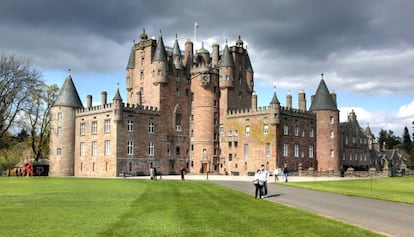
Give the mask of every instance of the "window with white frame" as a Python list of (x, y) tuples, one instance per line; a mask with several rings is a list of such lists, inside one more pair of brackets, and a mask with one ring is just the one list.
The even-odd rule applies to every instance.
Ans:
[(334, 122), (334, 117), (332, 116), (330, 116), (330, 124), (334, 124), (335, 120)]
[(92, 145), (91, 150), (92, 148), (91, 155), (94, 157), (96, 157), (97, 153), (97, 141), (92, 141)]
[(133, 121), (127, 121), (127, 131), (129, 132), (133, 132)]
[(98, 129), (98, 125), (97, 121), (93, 121), (92, 124), (92, 134), (97, 134)]
[(86, 144), (83, 142), (81, 142), (80, 145), (80, 156), (83, 157), (85, 156), (86, 150)]
[(294, 157), (299, 157), (299, 146), (300, 145), (296, 144), (294, 146)]
[(110, 140), (105, 140), (104, 145), (104, 154), (105, 156), (109, 156), (110, 154)]
[(245, 129), (245, 136), (250, 136), (250, 126), (246, 126)]
[(149, 122), (148, 131), (151, 135), (152, 134), (154, 133), (154, 127), (155, 127), (153, 122)]
[(62, 127), (57, 127), (57, 128), (56, 132), (58, 136), (62, 135)]
[(108, 119), (104, 121), (104, 133), (110, 133), (111, 129), (111, 121), (112, 120)]
[(286, 157), (288, 156), (288, 144), (283, 144), (283, 156)]
[(133, 141), (128, 141), (127, 144), (127, 155), (133, 155), (133, 149), (134, 145), (133, 147)]
[(80, 135), (83, 136), (85, 135), (85, 127), (86, 127), (85, 123), (81, 123), (80, 126)]
[(269, 126), (266, 124), (264, 124), (263, 127), (263, 131), (264, 135), (267, 135), (269, 132)]
[(330, 149), (330, 157), (333, 158), (334, 156), (334, 150), (332, 149)]
[(57, 156), (61, 156), (62, 151), (61, 148), (57, 148), (56, 150), (56, 154)]
[(283, 129), (284, 133), (284, 135), (288, 135), (289, 133), (289, 126), (288, 125), (284, 125)]
[(314, 158), (314, 146), (313, 145), (309, 145), (309, 158)]
[(330, 138), (334, 138), (334, 131), (331, 130), (330, 133)]
[(299, 136), (299, 128), (300, 127), (296, 126), (294, 128), (294, 134), (295, 136)]
[(63, 119), (63, 115), (62, 112), (58, 112), (57, 115), (57, 120), (60, 121)]
[(310, 128), (309, 135), (309, 137), (313, 138), (315, 136), (314, 132), (314, 128)]
[(148, 149), (149, 153), (149, 156), (154, 156), (154, 143), (153, 142), (149, 142), (149, 147), (148, 145), (149, 151)]
[(219, 132), (220, 134), (224, 133), (224, 126), (225, 125), (221, 124), (219, 126)]

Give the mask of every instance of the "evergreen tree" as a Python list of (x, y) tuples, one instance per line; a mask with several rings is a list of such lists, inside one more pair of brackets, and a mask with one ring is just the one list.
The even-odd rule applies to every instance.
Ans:
[(403, 141), (401, 142), (403, 142), (402, 146), (404, 150), (408, 153), (410, 153), (411, 150), (413, 145), (412, 146), (412, 141), (407, 127), (404, 127), (403, 137)]

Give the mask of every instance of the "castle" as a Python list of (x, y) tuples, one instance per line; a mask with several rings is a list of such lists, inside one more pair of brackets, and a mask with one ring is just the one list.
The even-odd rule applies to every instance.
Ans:
[(308, 109), (304, 91), (298, 92), (298, 108), (293, 108), (291, 94), (286, 95), (286, 105), (282, 107), (275, 92), (268, 106), (257, 107), (257, 96), (254, 90), (254, 74), (248, 52), (239, 36), (234, 46), (225, 45), (222, 50), (218, 44), (213, 44), (211, 53), (203, 47), (194, 51), (193, 42), (187, 40), (182, 52), (176, 39), (172, 48), (166, 48), (161, 34), (157, 40), (149, 38), (144, 29), (139, 38), (139, 42), (133, 44), (126, 68), (126, 104), (121, 96), (118, 88), (111, 102), (107, 101), (107, 92), (102, 92), (100, 105), (92, 106), (92, 95), (87, 96), (85, 107), (82, 103), (69, 73), (51, 109), (50, 176), (81, 176), (114, 177), (123, 171), (135, 175), (148, 175), (151, 167), (156, 168), (158, 173), (165, 175), (178, 173), (182, 169), (195, 174), (209, 173), (216, 174), (236, 174), (245, 175), (254, 171), (263, 164), (271, 171), (276, 167), (282, 168), (286, 165), (291, 171), (308, 170), (337, 172), (340, 166), (340, 125), (335, 93), (330, 93), (322, 77)]

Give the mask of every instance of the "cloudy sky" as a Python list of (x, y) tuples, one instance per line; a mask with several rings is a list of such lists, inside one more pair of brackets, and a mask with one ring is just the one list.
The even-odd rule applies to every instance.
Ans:
[(364, 129), (368, 124), (377, 137), (380, 128), (393, 131), (400, 137), (405, 126), (412, 132), (414, 117), (414, 33), (412, 29), (414, 1), (392, 0), (350, 0), (346, 1), (302, 0), (249, 1), (233, 0), (188, 1), (134, 0), (111, 1), (101, 0), (92, 1), (80, 0), (2, 0), (0, 4), (0, 55), (13, 55), (31, 60), (33, 66), (42, 71), (44, 79), (50, 84), (62, 85), (69, 67), (83, 103), (87, 94), (92, 94), (95, 101), (99, 101), (101, 91), (107, 91), (110, 99), (114, 94), (118, 82), (125, 99), (125, 70), (131, 46), (144, 28), (149, 36), (159, 36), (161, 30), (166, 46), (172, 46), (177, 33), (182, 50), (186, 39), (194, 39), (194, 21), (199, 24), (196, 37), (196, 48), (200, 48), (203, 40), (205, 48), (211, 51), (211, 43), (216, 42), (223, 47), (227, 38), (229, 45), (234, 45), (239, 34), (247, 47), (255, 74), (255, 89), (261, 106), (269, 105), (275, 85), (279, 99), (285, 106), (285, 97), (289, 90), (293, 96), (293, 104), (297, 107), (297, 93), (302, 89), (306, 92), (309, 108), (311, 95), (316, 91), (322, 73), (329, 89), (336, 92), (342, 121), (346, 121), (349, 111), (356, 111), (359, 123)]

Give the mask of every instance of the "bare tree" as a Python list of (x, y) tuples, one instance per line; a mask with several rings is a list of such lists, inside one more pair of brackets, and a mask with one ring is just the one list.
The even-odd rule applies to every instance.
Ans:
[(5, 133), (14, 125), (19, 114), (23, 109), (30, 105), (30, 100), (31, 92), (40, 86), (42, 82), (41, 77), (41, 73), (32, 67), (27, 59), (18, 59), (13, 56), (7, 57), (2, 55), (0, 58), (0, 139), (2, 139)]
[(31, 147), (35, 161), (48, 157), (49, 152), (50, 118), (50, 108), (57, 97), (58, 89), (56, 85), (49, 86), (42, 83), (39, 87), (31, 91), (30, 97), (30, 102), (27, 102), (31, 105), (23, 108), (23, 112), (21, 115), (20, 123), (21, 127), (26, 128), (29, 132), (31, 140)]

